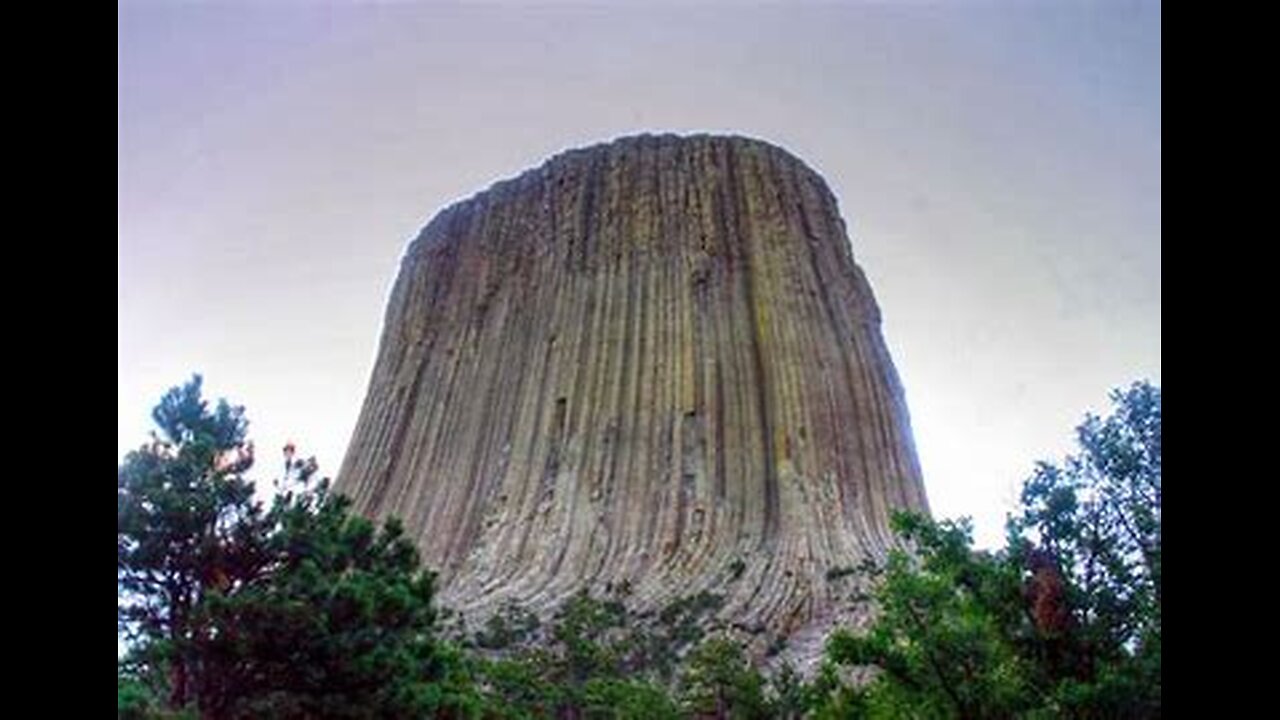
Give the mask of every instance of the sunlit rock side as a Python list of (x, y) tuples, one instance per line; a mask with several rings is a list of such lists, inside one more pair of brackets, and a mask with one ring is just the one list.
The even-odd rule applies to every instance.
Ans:
[(880, 314), (869, 285), (853, 258), (836, 201), (821, 177), (783, 149), (740, 137), (637, 136), (567, 153), (439, 212), (408, 249), (389, 303), (381, 343), (363, 409), (336, 485), (367, 515), (401, 517), (429, 565), (440, 570), (443, 603), (478, 617), (510, 598), (545, 610), (584, 586), (599, 592), (628, 588), (631, 603), (643, 610), (703, 589), (725, 595), (721, 618), (742, 628), (815, 645), (832, 622), (848, 622), (861, 613), (839, 571), (885, 553), (892, 542), (888, 518), (893, 507), (928, 511), (903, 394), (880, 332)]

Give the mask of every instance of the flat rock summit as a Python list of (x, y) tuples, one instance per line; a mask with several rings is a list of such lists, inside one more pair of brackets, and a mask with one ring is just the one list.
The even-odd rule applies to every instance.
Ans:
[(367, 396), (336, 485), (368, 517), (399, 517), (440, 579), (441, 602), (478, 618), (510, 600), (544, 611), (584, 588), (600, 593), (623, 591), (642, 610), (703, 590), (722, 594), (721, 620), (771, 637), (821, 638), (833, 623), (855, 622), (861, 611), (847, 571), (868, 558), (881, 558), (894, 543), (888, 520), (897, 507), (928, 512), (902, 389), (880, 332), (880, 313), (867, 280), (854, 259), (836, 200), (821, 177), (785, 149), (744, 137), (646, 135), (570, 151), (439, 212), (408, 247), (391, 297)]

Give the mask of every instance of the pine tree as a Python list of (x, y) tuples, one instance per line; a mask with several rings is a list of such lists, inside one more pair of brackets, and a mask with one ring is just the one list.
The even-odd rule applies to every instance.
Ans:
[(246, 422), (241, 408), (220, 402), (211, 410), (201, 396), (202, 380), (197, 374), (187, 385), (169, 390), (151, 414), (160, 432), (146, 445), (128, 454), (118, 471), (118, 632), (133, 646), (132, 662), (154, 670), (167, 669), (168, 706), (181, 709), (198, 696), (199, 655), (212, 630), (202, 624), (199, 610), (212, 592), (233, 590), (249, 569), (262, 566), (264, 520), (260, 506), (253, 501), (253, 485), (242, 476), (253, 463), (251, 446), (245, 443)]
[(436, 643), (432, 575), (420, 568), (417, 552), (394, 521), (380, 527), (351, 513), (347, 499), (329, 493), (328, 482), (309, 483), (315, 461), (299, 461), (293, 488), (281, 492), (267, 510), (254, 499), (254, 486), (243, 475), (254, 462), (242, 409), (220, 402), (211, 409), (201, 397), (201, 381), (199, 377), (167, 393), (152, 415), (163, 434), (127, 457), (118, 472), (118, 630), (130, 649), (120, 684), (132, 698), (142, 695), (140, 685), (161, 694), (169, 711), (197, 710), (202, 718), (294, 717), (369, 718), (420, 717), (443, 711), (464, 700), (440, 682), (449, 671)]

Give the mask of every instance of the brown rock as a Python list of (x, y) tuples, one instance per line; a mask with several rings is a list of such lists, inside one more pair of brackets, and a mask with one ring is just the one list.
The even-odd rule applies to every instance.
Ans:
[(724, 619), (804, 638), (851, 612), (849, 584), (827, 573), (882, 556), (892, 542), (888, 519), (892, 507), (928, 511), (901, 388), (880, 333), (880, 315), (868, 283), (853, 259), (835, 199), (820, 176), (784, 150), (756, 140), (733, 137), (639, 136), (566, 153), (440, 212), (409, 247), (394, 289), (366, 400), (337, 484), (368, 516), (399, 516), (441, 577), (443, 602), (476, 617), (508, 598), (546, 609), (579, 589), (630, 586), (632, 603), (644, 608), (704, 589), (725, 594)]

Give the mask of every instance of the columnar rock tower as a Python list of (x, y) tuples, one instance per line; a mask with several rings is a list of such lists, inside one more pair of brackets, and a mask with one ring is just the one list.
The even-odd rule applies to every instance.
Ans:
[(783, 149), (738, 136), (635, 136), (564, 154), (440, 212), (409, 247), (394, 289), (365, 403), (336, 486), (370, 517), (400, 516), (429, 564), (440, 571), (443, 603), (480, 615), (508, 598), (541, 609), (581, 589), (627, 588), (633, 604), (648, 608), (704, 588), (725, 595), (724, 619), (786, 636), (849, 612), (849, 592), (830, 577), (868, 557), (881, 557), (892, 541), (888, 518), (895, 507), (928, 511), (902, 390), (880, 333), (880, 315), (869, 285), (853, 258), (835, 199), (821, 177)]

